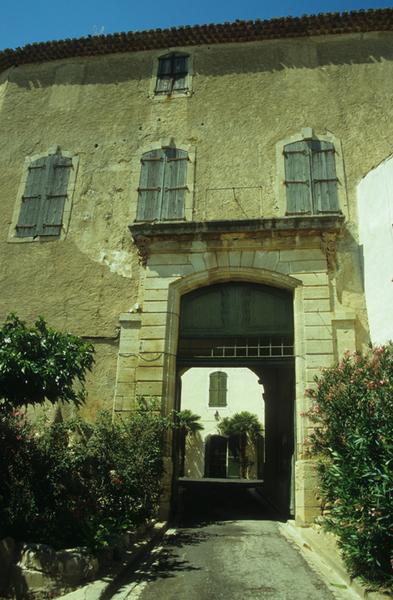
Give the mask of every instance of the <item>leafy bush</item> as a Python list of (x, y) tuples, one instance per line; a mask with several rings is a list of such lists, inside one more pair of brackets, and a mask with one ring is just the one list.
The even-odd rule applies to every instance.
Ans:
[(93, 365), (93, 347), (75, 336), (50, 329), (42, 318), (38, 319), (33, 327), (29, 327), (15, 315), (10, 315), (0, 330), (0, 484), (0, 536), (10, 535), (18, 540), (48, 543), (56, 547), (87, 545), (93, 548), (105, 546), (124, 529), (135, 526), (154, 514), (158, 504), (163, 464), (162, 460), (164, 432), (169, 425), (168, 421), (142, 407), (127, 420), (112, 422), (111, 415), (102, 414), (94, 425), (88, 424), (77, 418), (66, 422), (33, 424), (28, 422), (19, 408), (26, 405), (61, 401), (81, 405), (85, 396), (85, 374)]
[[(92, 345), (86, 343), (78, 337), (67, 333), (58, 332), (48, 327), (43, 319), (39, 318), (33, 327), (29, 327), (15, 315), (9, 315), (0, 331), (0, 398), (2, 402), (2, 408), (7, 410), (29, 404), (41, 404), (48, 400), (53, 403), (59, 400), (77, 405), (81, 404), (84, 399), (84, 386), (86, 371), (91, 369), (94, 361), (93, 356), (94, 351)], [(79, 389), (74, 388), (75, 382), (79, 382)]]
[(162, 452), (164, 431), (168, 426), (168, 421), (142, 409), (127, 420), (113, 422), (110, 415), (103, 413), (93, 426), (78, 419), (39, 427), (29, 424), (19, 412), (2, 416), (0, 422), (0, 443), (3, 450), (0, 460), (0, 526), (3, 535), (10, 535), (19, 540), (48, 543), (58, 547), (85, 545), (95, 548), (103, 547), (124, 529), (132, 528), (153, 515), (157, 507), (160, 493), (160, 481), (163, 470)]
[(317, 388), (306, 392), (314, 402), (308, 414), (316, 425), (315, 432), (311, 437), (312, 450), (320, 455), (320, 472), (321, 490), (327, 504), (324, 521), (326, 527), (337, 534), (344, 559), (351, 573), (362, 576), (370, 581), (393, 583), (393, 356), (393, 344), (383, 347), (376, 347), (364, 355), (357, 353), (345, 356), (339, 365), (326, 370), (321, 378), (316, 379)]

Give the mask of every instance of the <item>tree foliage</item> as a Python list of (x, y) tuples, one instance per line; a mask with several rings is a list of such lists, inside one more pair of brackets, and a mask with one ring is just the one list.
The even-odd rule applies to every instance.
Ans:
[(204, 429), (203, 425), (198, 421), (202, 418), (198, 415), (194, 414), (190, 409), (184, 409), (180, 411), (173, 411), (174, 417), (175, 427), (180, 430), (183, 430), (186, 434), (191, 433), (191, 434), (195, 433)]
[(92, 345), (85, 342), (78, 337), (67, 333), (58, 332), (48, 327), (44, 319), (39, 318), (31, 328), (16, 316), (12, 314), (7, 317), (4, 325), (0, 330), (0, 398), (3, 402), (3, 408), (18, 407), (29, 404), (41, 404), (48, 400), (53, 403), (59, 401), (80, 405), (85, 399), (84, 385), (87, 371), (91, 370), (94, 360), (93, 355), (94, 351)]
[(254, 442), (263, 431), (263, 426), (259, 421), (257, 415), (251, 413), (247, 411), (243, 411), (239, 413), (236, 413), (230, 417), (226, 417), (221, 420), (218, 425), (218, 428), (221, 434), (226, 436), (237, 435), (246, 435)]
[(312, 407), (308, 415), (315, 424), (315, 432), (311, 437), (312, 450), (320, 456), (320, 475), (321, 489), (328, 509), (325, 513), (324, 522), (326, 527), (336, 533), (347, 565), (353, 575), (360, 575), (372, 581), (376, 580), (393, 583), (393, 344), (383, 347), (376, 347), (364, 355), (357, 353), (345, 356), (338, 366), (325, 370), (322, 377), (316, 379), (316, 389), (307, 390), (307, 394), (312, 400)]
[(236, 413), (230, 417), (226, 417), (221, 420), (218, 425), (218, 429), (221, 435), (229, 437), (233, 436), (238, 438), (239, 446), (241, 476), (246, 478), (249, 464), (247, 453), (247, 446), (250, 443), (255, 445), (259, 436), (263, 434), (263, 426), (259, 421), (257, 415), (251, 413), (247, 411), (243, 411), (239, 413)]

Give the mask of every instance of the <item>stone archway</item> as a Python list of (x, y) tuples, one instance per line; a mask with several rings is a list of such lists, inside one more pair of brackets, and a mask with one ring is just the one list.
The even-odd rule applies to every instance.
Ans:
[(262, 269), (235, 267), (227, 267), (222, 269), (218, 268), (199, 272), (176, 279), (169, 283), (167, 300), (168, 316), (166, 323), (165, 348), (165, 361), (164, 370), (166, 374), (163, 389), (163, 396), (164, 404), (168, 411), (175, 407), (176, 389), (176, 359), (179, 331), (180, 304), (182, 296), (197, 289), (216, 284), (232, 282), (240, 282), (260, 284), (288, 290), (293, 292), (294, 317), (294, 344), (296, 349), (302, 347), (304, 342), (302, 332), (302, 282), (294, 277), (280, 273)]
[[(340, 319), (332, 311), (333, 302), (329, 281), (327, 260), (320, 248), (320, 237), (307, 239), (308, 249), (281, 251), (273, 250), (258, 250), (254, 240), (247, 251), (233, 251), (233, 246), (224, 247), (225, 241), (217, 242), (217, 248), (208, 250), (204, 242), (181, 242), (181, 252), (175, 254), (173, 249), (178, 247), (177, 242), (159, 242), (147, 260), (145, 275), (139, 296), (140, 304), (133, 311), (121, 315), (121, 326), (118, 373), (114, 405), (114, 413), (122, 413), (134, 409), (135, 397), (142, 396), (156, 406), (159, 400), (164, 414), (169, 414), (176, 405), (177, 381), (176, 359), (178, 344), (180, 302), (183, 295), (201, 287), (228, 282), (249, 282), (289, 290), (293, 292), (296, 390), (295, 410), (296, 434), (296, 519), (300, 524), (310, 522), (319, 512), (319, 504), (315, 495), (316, 483), (315, 464), (307, 458), (305, 440), (311, 424), (300, 414), (309, 408), (303, 393), (321, 368), (330, 365), (343, 346), (354, 347), (354, 330), (347, 314), (344, 328), (340, 326)], [(165, 461), (166, 475), (164, 481), (163, 514), (169, 511), (172, 485), (172, 458), (170, 443)]]
[[(264, 488), (270, 502), (283, 514), (289, 514), (292, 462), (294, 447), (294, 411), (293, 290), (240, 281), (231, 281), (200, 287), (182, 296), (180, 315), (179, 339), (177, 362), (178, 368), (191, 367), (182, 390), (182, 408), (186, 407), (201, 416), (201, 422), (210, 434), (217, 434), (218, 420), (244, 411), (251, 412), (260, 418), (260, 410), (251, 399), (246, 398), (247, 388), (245, 371), (254, 371), (264, 384), (266, 412), (266, 450), (264, 463), (265, 479), (263, 486), (256, 475), (258, 470), (253, 444), (247, 450), (249, 468), (236, 476), (258, 480), (258, 486)], [(220, 406), (213, 419), (214, 409), (207, 404), (211, 399), (206, 393), (206, 375), (217, 367), (222, 369), (221, 376), (229, 372), (229, 388), (224, 405), (220, 401), (213, 406)], [(231, 445), (228, 444), (227, 460), (228, 464), (224, 470), (217, 467), (210, 470), (216, 478), (229, 478), (235, 474), (231, 459)], [(259, 403), (263, 402), (261, 389), (257, 389)], [(239, 377), (243, 382), (243, 387), (239, 385)], [(175, 478), (177, 473), (175, 460)], [(206, 453), (210, 451), (207, 444)]]

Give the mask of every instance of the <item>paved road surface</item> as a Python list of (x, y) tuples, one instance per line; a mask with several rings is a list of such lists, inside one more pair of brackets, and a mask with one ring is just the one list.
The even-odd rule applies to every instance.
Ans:
[(197, 491), (190, 492), (185, 500), (177, 526), (169, 531), (151, 557), (132, 572), (127, 573), (106, 598), (137, 600), (241, 600), (261, 599), (288, 600), (333, 600), (342, 597), (339, 590), (333, 592), (308, 565), (297, 548), (281, 534), (279, 521), (260, 505), (250, 493), (244, 490), (218, 492), (205, 496)]

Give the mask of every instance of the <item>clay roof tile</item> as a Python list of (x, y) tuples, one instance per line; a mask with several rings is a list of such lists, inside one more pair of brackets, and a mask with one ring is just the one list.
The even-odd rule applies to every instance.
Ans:
[(64, 58), (82, 56), (99, 55), (120, 52), (132, 52), (180, 46), (192, 46), (204, 44), (235, 43), (259, 40), (374, 31), (393, 31), (393, 8), (386, 8), (337, 13), (326, 13), (296, 17), (284, 17), (267, 20), (243, 21), (227, 22), (220, 24), (190, 25), (153, 30), (90, 36), (80, 38), (29, 44), (21, 48), (7, 49), (0, 52), (0, 70), (26, 63), (43, 62)]

